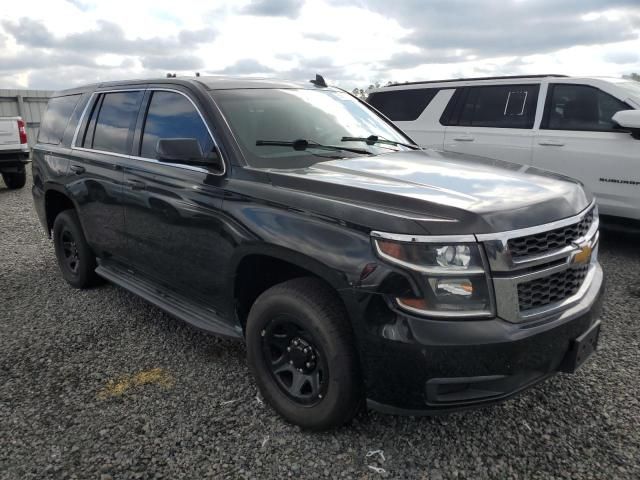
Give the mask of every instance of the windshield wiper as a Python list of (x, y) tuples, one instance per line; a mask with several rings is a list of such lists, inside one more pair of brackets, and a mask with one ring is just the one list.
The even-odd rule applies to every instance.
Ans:
[(418, 150), (421, 148), (416, 145), (395, 141), (389, 140), (379, 136), (375, 135), (371, 135), (368, 137), (342, 137), (341, 141), (345, 142), (348, 141), (354, 141), (365, 142), (369, 145), (373, 145), (377, 143), (401, 146), (414, 150)]
[(373, 153), (363, 149), (321, 144), (317, 142), (303, 139), (299, 139), (294, 141), (262, 140), (256, 140), (256, 146), (280, 146), (291, 147), (295, 150), (302, 151), (312, 148), (334, 151), (346, 151), (359, 154), (368, 155), (373, 155)]

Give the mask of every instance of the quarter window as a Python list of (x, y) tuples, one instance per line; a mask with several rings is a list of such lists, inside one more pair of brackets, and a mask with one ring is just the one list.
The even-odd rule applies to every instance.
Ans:
[(128, 154), (130, 150), (130, 139), (133, 131), (143, 95), (143, 91), (131, 91), (127, 92), (116, 92), (103, 94), (96, 103), (84, 137), (83, 146), (97, 150), (123, 154)]
[(62, 138), (71, 116), (81, 96), (80, 94), (51, 98), (48, 103), (47, 109), (44, 115), (38, 136), (38, 142), (43, 143), (56, 145), (60, 144)]
[(416, 120), (430, 103), (440, 89), (428, 89), (420, 88), (418, 89), (393, 90), (371, 93), (366, 101), (380, 111), (393, 121), (412, 121)]
[(494, 86), (472, 87), (468, 88), (466, 96), (462, 103), (458, 124), (461, 126), (529, 129), (533, 127), (539, 88), (538, 85), (512, 85), (508, 86)]
[(215, 145), (202, 119), (193, 104), (184, 96), (175, 92), (155, 91), (152, 95), (146, 117), (141, 143), (141, 156), (148, 158), (157, 158), (156, 148), (158, 140), (168, 138), (195, 138), (199, 143), (202, 151), (206, 158), (215, 158)]
[(592, 86), (567, 84), (551, 84), (549, 89), (543, 122), (540, 128), (557, 130), (600, 131), (614, 131), (616, 127), (611, 119), (614, 114), (622, 110), (627, 110), (631, 108), (627, 104)]

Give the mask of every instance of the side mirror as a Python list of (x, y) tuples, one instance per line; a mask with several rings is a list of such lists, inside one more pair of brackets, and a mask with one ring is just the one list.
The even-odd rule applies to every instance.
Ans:
[(613, 115), (612, 120), (614, 122), (622, 128), (630, 131), (632, 137), (636, 139), (640, 139), (640, 110), (624, 110), (620, 111)]
[(220, 161), (218, 155), (214, 152), (211, 158), (205, 157), (198, 141), (194, 138), (164, 138), (158, 140), (156, 147), (156, 158), (160, 161), (164, 162), (208, 166), (219, 166)]

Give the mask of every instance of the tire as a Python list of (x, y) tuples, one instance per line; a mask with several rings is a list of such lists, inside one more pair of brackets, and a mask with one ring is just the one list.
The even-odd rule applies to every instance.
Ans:
[(19, 189), (23, 187), (26, 183), (26, 170), (23, 170), (19, 172), (3, 173), (2, 174), (3, 179), (5, 183), (9, 189)]
[(90, 287), (100, 283), (100, 278), (95, 272), (96, 264), (96, 258), (86, 241), (77, 215), (74, 210), (65, 210), (56, 216), (53, 227), (53, 236), (55, 252), (60, 270), (64, 279), (73, 287), (81, 289)]
[(350, 323), (343, 306), (332, 289), (320, 280), (308, 277), (290, 280), (272, 287), (260, 295), (251, 308), (247, 322), (246, 337), (248, 363), (263, 397), (287, 421), (309, 430), (325, 430), (343, 425), (353, 418), (362, 404), (363, 392), (362, 381)]

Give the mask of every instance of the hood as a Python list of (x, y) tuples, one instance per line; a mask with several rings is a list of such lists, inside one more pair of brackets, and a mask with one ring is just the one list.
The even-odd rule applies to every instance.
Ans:
[(368, 205), (379, 211), (403, 212), (418, 223), (427, 233), (490, 233), (534, 226), (575, 215), (587, 207), (591, 200), (578, 182), (565, 177), (507, 162), (451, 153), (431, 151), (408, 151), (385, 154), (373, 157), (360, 157), (320, 162), (309, 167), (293, 170), (270, 170), (272, 184), (339, 199), (355, 205)]

